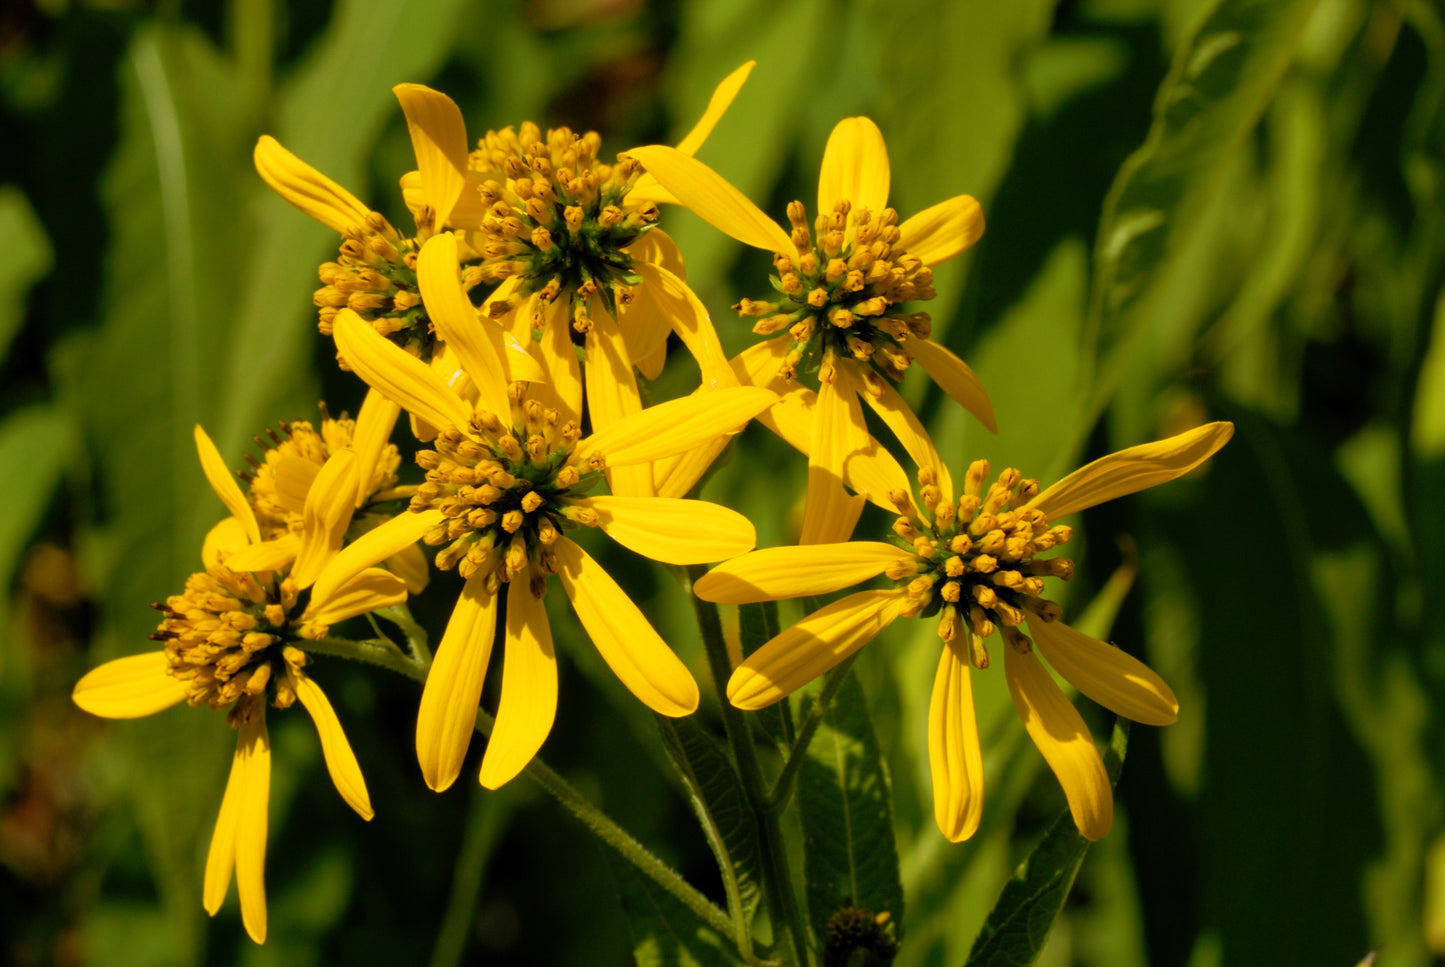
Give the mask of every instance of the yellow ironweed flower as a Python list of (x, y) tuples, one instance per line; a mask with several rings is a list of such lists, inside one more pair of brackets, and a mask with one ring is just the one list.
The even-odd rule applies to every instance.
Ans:
[[(466, 314), (437, 300), (432, 309), (442, 336), (457, 355), (475, 404), (348, 311), (337, 315), (337, 342), (362, 379), (438, 429), (434, 448), (416, 457), (427, 474), (406, 512), (341, 551), (349, 565), (334, 572), (335, 581), (421, 539), (440, 548), (435, 563), (466, 578), (424, 687), (417, 730), (417, 754), (427, 784), (440, 792), (457, 778), (469, 744), (495, 630), (501, 587), (506, 584), (506, 651), (500, 708), (480, 773), (481, 784), (494, 789), (514, 777), (535, 755), (553, 725), (557, 696), (555, 660), (542, 597), (554, 573), (604, 660), (633, 694), (660, 714), (680, 717), (696, 709), (699, 691), (690, 673), (616, 583), (564, 531), (577, 526), (598, 527), (627, 548), (662, 562), (684, 564), (722, 560), (750, 550), (756, 538), (746, 517), (708, 502), (657, 497), (587, 496), (606, 470), (645, 465), (732, 433), (775, 400), (774, 393), (753, 387), (728, 388), (656, 405), (582, 438), (580, 384), (507, 383), (492, 347), (475, 328), (454, 325)], [(423, 251), (423, 283), (428, 276), (434, 242)], [(329, 592), (329, 584), (319, 581), (315, 593)], [(465, 303), (465, 295), (453, 286), (453, 298)]]
[(985, 639), (997, 632), (1004, 641), (1005, 679), (1024, 726), (1061, 783), (1079, 831), (1093, 841), (1107, 834), (1112, 822), (1112, 794), (1099, 753), (1085, 723), (1049, 675), (1034, 649), (1082, 693), (1122, 716), (1146, 724), (1172, 724), (1179, 710), (1173, 693), (1150, 669), (1118, 648), (1092, 639), (1057, 620), (1061, 609), (1042, 596), (1046, 577), (1070, 578), (1072, 561), (1040, 555), (1070, 540), (1071, 528), (1054, 522), (1102, 502), (1173, 480), (1200, 465), (1230, 439), (1233, 424), (1220, 422), (1101, 457), (1043, 491), (1010, 467), (985, 489), (987, 462), (972, 464), (956, 503), (949, 484), (927, 467), (919, 471), (922, 510), (905, 490), (894, 494), (900, 516), (892, 529), (900, 543), (855, 542), (758, 550), (718, 566), (694, 586), (699, 597), (721, 603), (738, 604), (830, 593), (885, 574), (895, 587), (857, 592), (816, 611), (762, 646), (736, 668), (727, 686), (728, 699), (742, 709), (757, 709), (776, 702), (854, 653), (900, 616), (938, 617), (938, 633), (945, 643), (934, 684), (929, 717), (929, 746), (936, 821), (945, 836), (956, 843), (973, 835), (981, 818), (983, 775), (969, 670), (990, 665)]
[[(266, 703), (285, 709), (299, 699), (315, 722), (328, 771), (341, 797), (366, 820), (374, 814), (360, 769), (329, 700), (305, 672), (304, 640), (324, 636), (331, 624), (406, 600), (406, 588), (399, 578), (378, 569), (363, 570), (339, 581), (329, 578), (357, 495), (357, 459), (350, 449), (340, 449), (327, 460), (307, 489), (299, 549), (287, 569), (259, 569), (245, 559), (262, 547), (257, 517), (208, 436), (197, 425), (195, 437), (204, 473), (231, 514), (208, 533), (201, 556), (206, 569), (189, 577), (184, 592), (154, 606), (165, 615), (152, 639), (165, 643), (162, 650), (113, 660), (87, 673), (75, 686), (72, 699), (84, 710), (109, 718), (130, 718), (153, 714), (182, 701), (228, 711), (227, 722), (238, 731), (238, 745), (208, 855), (203, 892), (203, 905), (213, 916), (223, 903), (234, 869), (245, 928), (256, 943), (264, 942), (267, 927), (264, 870), (271, 750), (265, 719)], [(301, 596), (310, 587), (310, 600), (302, 607)]]

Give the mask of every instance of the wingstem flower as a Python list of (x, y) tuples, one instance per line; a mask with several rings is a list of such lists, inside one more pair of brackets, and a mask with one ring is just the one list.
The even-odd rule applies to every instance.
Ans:
[(919, 470), (921, 510), (906, 490), (895, 491), (897, 543), (861, 541), (759, 550), (717, 566), (694, 585), (703, 600), (738, 604), (830, 593), (886, 574), (894, 587), (856, 592), (820, 609), (763, 645), (736, 668), (727, 686), (728, 699), (739, 708), (758, 709), (778, 701), (855, 652), (900, 616), (936, 617), (944, 646), (934, 683), (929, 715), (929, 749), (937, 825), (955, 843), (974, 835), (981, 817), (983, 774), (969, 675), (991, 663), (984, 639), (997, 632), (1004, 640), (1005, 679), (1026, 729), (1062, 785), (1079, 831), (1094, 841), (1107, 834), (1112, 822), (1112, 794), (1099, 753), (1085, 724), (1038, 659), (1038, 653), (1081, 692), (1120, 715), (1145, 724), (1170, 724), (1178, 716), (1175, 695), (1150, 669), (1118, 648), (1095, 640), (1058, 621), (1060, 607), (1042, 597), (1046, 577), (1070, 578), (1074, 566), (1068, 558), (1040, 556), (1070, 539), (1071, 528), (1053, 522), (1097, 504), (1173, 480), (1200, 465), (1228, 441), (1234, 429), (1231, 423), (1212, 423), (1167, 439), (1126, 449), (1096, 460), (1043, 491), (1009, 467), (984, 491), (989, 469), (985, 460), (970, 466), (959, 501), (930, 467)]

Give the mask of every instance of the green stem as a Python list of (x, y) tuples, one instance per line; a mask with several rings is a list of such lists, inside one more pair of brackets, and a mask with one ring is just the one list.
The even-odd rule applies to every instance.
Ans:
[(856, 651), (829, 672), (820, 691), (809, 708), (805, 719), (798, 730), (783, 767), (776, 779), (772, 791), (763, 804), (763, 808), (770, 812), (776, 812), (785, 806), (791, 793), (792, 781), (796, 774), (814, 734), (821, 723), (833, 699), (843, 683), (858, 654)]
[(309, 639), (298, 643), (307, 653), (324, 654), (374, 664), (420, 682), (425, 681), (428, 664), (419, 662), (406, 655), (390, 641), (359, 641), (328, 637), (317, 639)]
[(465, 832), (454, 870), (452, 888), (430, 962), (431, 967), (453, 967), (462, 962), (488, 860), (507, 821), (510, 811), (504, 804), (507, 800), (493, 797), (481, 786), (474, 784)]
[(413, 618), (406, 604), (380, 609), (375, 613), (389, 621), (402, 631), (406, 638), (409, 651), (414, 659), (424, 666), (429, 666), (432, 659), (432, 653), (429, 647), (427, 633)]
[[(787, 962), (797, 965), (809, 965), (803, 923), (794, 892), (778, 815), (766, 808), (768, 796), (747, 720), (740, 710), (723, 698), (720, 704), (726, 733), (738, 766), (740, 780), (758, 823), (762, 839), (762, 862), (765, 893), (775, 933), (774, 947)], [(718, 694), (722, 696), (732, 670), (717, 606), (691, 594), (691, 586), (705, 572), (701, 566), (692, 566), (686, 569), (688, 595), (691, 599), (705, 646), (709, 666)]]

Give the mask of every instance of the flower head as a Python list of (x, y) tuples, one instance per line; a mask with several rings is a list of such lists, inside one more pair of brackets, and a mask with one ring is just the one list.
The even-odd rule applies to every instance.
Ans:
[(1062, 556), (1044, 556), (1070, 540), (1070, 527), (1055, 522), (1087, 507), (1175, 479), (1201, 464), (1231, 438), (1232, 423), (1212, 423), (1162, 441), (1140, 445), (1099, 459), (1043, 491), (1011, 467), (985, 488), (990, 469), (981, 461), (971, 465), (958, 501), (931, 467), (920, 471), (921, 508), (905, 490), (893, 493), (898, 512), (893, 542), (855, 542), (759, 550), (718, 566), (694, 586), (704, 600), (735, 604), (833, 592), (882, 575), (893, 581), (890, 588), (856, 592), (818, 610), (762, 646), (736, 669), (727, 686), (729, 700), (742, 709), (761, 708), (781, 699), (847, 657), (901, 616), (934, 617), (944, 646), (930, 704), (929, 743), (936, 821), (949, 840), (960, 841), (974, 834), (981, 816), (983, 775), (970, 680), (971, 669), (991, 665), (985, 639), (997, 633), (1002, 638), (1006, 681), (1024, 725), (1061, 783), (1079, 831), (1096, 841), (1112, 823), (1112, 796), (1101, 758), (1088, 729), (1038, 659), (1039, 654), (1080, 691), (1118, 714), (1146, 724), (1168, 724), (1177, 718), (1178, 705), (1167, 685), (1137, 659), (1062, 624), (1059, 606), (1043, 597), (1046, 577), (1070, 578), (1073, 563)]

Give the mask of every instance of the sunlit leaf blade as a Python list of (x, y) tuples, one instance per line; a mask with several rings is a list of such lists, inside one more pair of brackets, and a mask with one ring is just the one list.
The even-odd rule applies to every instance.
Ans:
[(620, 891), (622, 904), (633, 940), (633, 954), (638, 967), (734, 967), (739, 962), (735, 950), (689, 908), (629, 864), (608, 853), (608, 861)]
[(887, 913), (896, 925), (902, 922), (904, 901), (893, 829), (892, 786), (873, 728), (864, 691), (851, 671), (835, 696), (813, 738), (798, 774), (798, 806), (803, 828), (807, 903), (815, 938), (825, 937), (827, 920), (844, 907), (860, 907), (876, 914)]
[[(1067, 809), (1058, 818), (1006, 885), (971, 950), (965, 967), (1028, 967), (1038, 957), (1061, 910), (1090, 844), (1078, 831)], [(1127, 748), (1129, 725), (1128, 720), (1118, 719), (1104, 761), (1112, 785), (1117, 782)]]

